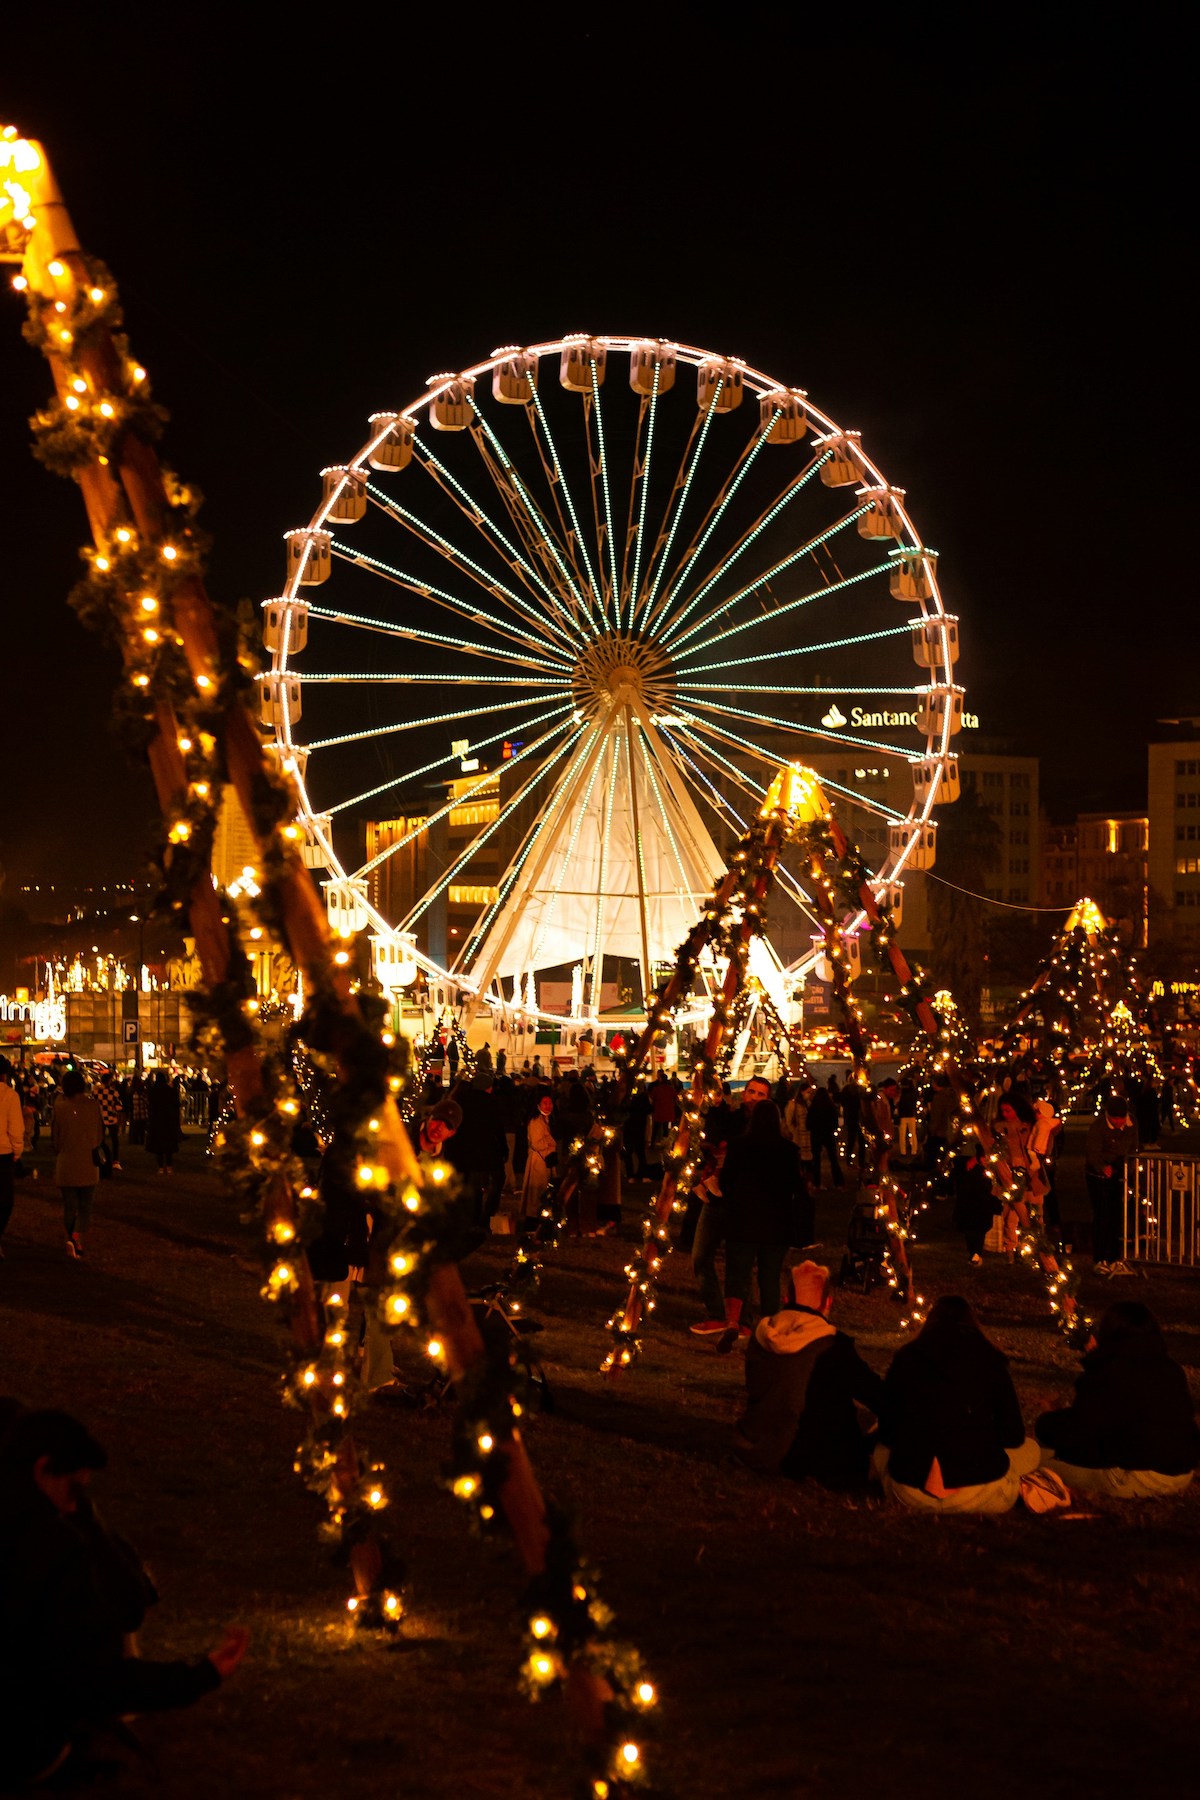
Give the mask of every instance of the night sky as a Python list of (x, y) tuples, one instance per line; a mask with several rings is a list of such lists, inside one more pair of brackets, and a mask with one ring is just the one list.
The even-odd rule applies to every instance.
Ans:
[[(107, 14), (108, 30), (63, 13), (67, 43), (9, 33), (4, 118), (45, 142), (84, 245), (108, 262), (121, 287), (132, 346), (173, 415), (163, 453), (205, 496), (215, 594), (258, 601), (282, 586), (282, 533), (314, 510), (320, 469), (359, 447), (369, 412), (407, 404), (431, 373), (472, 363), (496, 346), (582, 330), (660, 335), (734, 354), (798, 387), (852, 428), (907, 496), (939, 563), (946, 606), (963, 618), (962, 678), (985, 728), (1042, 757), (1043, 796), (1056, 815), (1143, 801), (1146, 733), (1158, 716), (1199, 711), (1183, 440), (1186, 305), (1194, 207), (1169, 141), (1185, 95), (1177, 42), (1155, 40), (1152, 8), (1102, 39), (1097, 15), (1071, 11), (1060, 29), (1007, 8), (975, 9), (955, 36), (896, 9), (825, 27), (807, 6), (731, 8), (718, 35), (702, 10), (604, 8), (602, 29), (508, 8), (485, 30), (455, 9), (446, 28), (411, 26), (405, 10), (329, 12), (310, 36), (297, 11), (256, 10), (267, 42), (250, 55), (222, 27), (226, 8), (193, 14), (187, 32)], [(85, 524), (78, 495), (31, 460), (25, 418), (49, 391), (46, 368), (20, 339), (23, 305), (0, 294), (0, 466), (3, 500), (0, 856), (11, 883), (133, 878), (154, 835), (149, 787), (108, 733), (114, 666), (65, 608)]]

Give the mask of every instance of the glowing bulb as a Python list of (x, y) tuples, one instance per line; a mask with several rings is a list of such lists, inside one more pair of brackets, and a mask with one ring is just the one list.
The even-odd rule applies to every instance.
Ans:
[(64, 276), (67, 272), (65, 267), (59, 259), (54, 259), (47, 266), (49, 274), (56, 279)]
[[(143, 611), (149, 614), (153, 614), (158, 610), (159, 602), (154, 596), (148, 595), (142, 597), (140, 604)], [(183, 741), (181, 740), (181, 748)]]
[(656, 1696), (654, 1686), (649, 1682), (643, 1681), (636, 1687), (636, 1695), (641, 1704), (648, 1706), (654, 1703)]
[(622, 1759), (627, 1766), (632, 1767), (637, 1764), (640, 1759), (640, 1751), (638, 1746), (632, 1742), (627, 1742), (621, 1746), (620, 1754)]
[(535, 1638), (542, 1639), (550, 1635), (553, 1628), (551, 1620), (543, 1615), (537, 1615), (530, 1622), (530, 1629)]
[(22, 292), (28, 287), (28, 282), (25, 276), (19, 274), (13, 277), (12, 284), (13, 288), (18, 292)]
[(178, 549), (174, 546), (169, 544), (162, 547), (161, 554), (162, 558), (168, 562), (174, 562), (178, 556)]
[(491, 1451), (494, 1446), (494, 1440), (490, 1433), (482, 1433), (478, 1439), (478, 1445), (480, 1450), (485, 1454)]
[(302, 1377), (303, 1383), (306, 1387), (310, 1387), (315, 1384), (317, 1377), (316, 1370), (310, 1367), (305, 1370)]
[(78, 394), (83, 394), (86, 390), (87, 385), (85, 380), (77, 376), (71, 383), (73, 391)]
[(90, 297), (94, 304), (100, 305), (105, 300), (105, 293), (103, 289), (99, 287), (92, 287), (90, 290)]
[(396, 1318), (402, 1318), (408, 1313), (410, 1305), (408, 1298), (402, 1295), (394, 1295), (389, 1298), (387, 1305), (388, 1312)]
[(111, 403), (107, 401), (102, 401), (98, 409), (103, 417), (111, 419), (115, 416), (115, 409)]
[(432, 1359), (437, 1359), (441, 1357), (443, 1349), (441, 1342), (437, 1339), (431, 1339), (426, 1346), (426, 1354)]
[(65, 406), (72, 412), (78, 409), (80, 403), (77, 397), (73, 395), (68, 395), (65, 399)]

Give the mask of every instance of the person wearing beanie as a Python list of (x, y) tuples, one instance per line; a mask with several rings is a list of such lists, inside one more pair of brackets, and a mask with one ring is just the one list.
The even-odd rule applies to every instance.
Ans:
[(793, 1267), (788, 1280), (789, 1299), (777, 1313), (760, 1320), (746, 1349), (746, 1407), (734, 1431), (734, 1450), (743, 1463), (761, 1473), (781, 1473), (796, 1480), (807, 1476), (832, 1489), (847, 1489), (866, 1484), (871, 1444), (859, 1425), (858, 1405), (879, 1416), (884, 1382), (858, 1355), (853, 1340), (829, 1322), (833, 1291), (828, 1268), (808, 1260)]

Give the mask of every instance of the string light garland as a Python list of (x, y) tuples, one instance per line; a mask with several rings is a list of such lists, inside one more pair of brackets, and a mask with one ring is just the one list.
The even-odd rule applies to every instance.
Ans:
[[(451, 1485), (486, 1525), (503, 1509), (518, 1538), (526, 1568), (545, 1578), (560, 1534), (541, 1530), (541, 1499), (514, 1423), (522, 1410), (511, 1365), (475, 1353), (476, 1331), (461, 1321), (462, 1287), (446, 1260), (457, 1228), (444, 1196), (450, 1185), (443, 1164), (417, 1169), (394, 1102), (405, 1081), (369, 997), (352, 987), (353, 943), (330, 949), (317, 896), (301, 860), (296, 789), (268, 758), (241, 698), (257, 670), (252, 648), (240, 639), (235, 617), (212, 606), (201, 581), (205, 546), (193, 522), (199, 498), (161, 468), (151, 448), (166, 416), (150, 401), (146, 373), (128, 359), (114, 283), (104, 268), (80, 251), (39, 147), (7, 127), (0, 131), (0, 254), (23, 265), (12, 285), (28, 299), (27, 337), (48, 356), (58, 398), (32, 420), (37, 455), (83, 488), (95, 537), (73, 603), (84, 622), (111, 635), (125, 663), (117, 717), (127, 744), (149, 758), (164, 816), (158, 909), (176, 920), (188, 913), (201, 953), (207, 991), (194, 998), (201, 1039), (224, 1054), (237, 1111), (214, 1132), (213, 1149), (223, 1174), (265, 1228), (265, 1297), (286, 1313), (298, 1354), (284, 1389), (311, 1419), (296, 1467), (327, 1499), (326, 1537), (354, 1567), (356, 1590), (346, 1604), (356, 1621), (395, 1629), (403, 1610), (402, 1571), (378, 1528), (389, 1501), (385, 1473), (349, 1433), (355, 1398), (345, 1284), (334, 1284), (319, 1307), (303, 1246), (320, 1219), (320, 1200), (291, 1149), (302, 1097), (285, 1054), (266, 1045), (236, 906), (212, 887), (209, 862), (220, 789), (231, 776), (258, 846), (255, 911), (272, 943), (285, 945), (303, 970), (308, 1006), (300, 1029), (307, 1052), (330, 1076), (323, 1188), (350, 1183), (384, 1225), (391, 1279), (378, 1297), (383, 1317), (392, 1326), (421, 1315), (436, 1286), (453, 1344), (460, 1402)], [(607, 1641), (598, 1605), (587, 1636), (571, 1634), (566, 1611), (546, 1612), (570, 1662), (567, 1683), (605, 1772), (591, 1782), (594, 1800), (623, 1794), (644, 1768), (643, 1746), (623, 1728), (638, 1700), (615, 1681), (627, 1657)], [(447, 1357), (450, 1345), (430, 1338), (429, 1354)]]

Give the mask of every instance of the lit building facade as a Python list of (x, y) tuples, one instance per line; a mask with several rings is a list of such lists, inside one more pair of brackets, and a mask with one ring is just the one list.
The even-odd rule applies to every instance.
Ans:
[(1200, 944), (1200, 718), (1161, 721), (1161, 736), (1148, 746), (1149, 930), (1151, 942), (1177, 941)]

